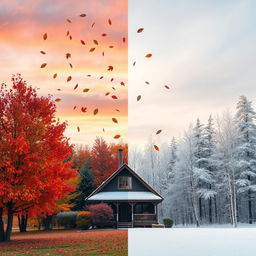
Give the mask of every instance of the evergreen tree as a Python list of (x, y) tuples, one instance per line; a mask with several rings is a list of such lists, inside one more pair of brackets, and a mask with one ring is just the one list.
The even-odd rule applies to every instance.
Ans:
[(246, 96), (240, 96), (237, 106), (237, 112), (235, 117), (236, 121), (236, 125), (238, 132), (238, 162), (237, 160), (238, 178), (237, 183), (239, 187), (238, 191), (242, 196), (245, 192), (247, 194), (248, 210), (249, 223), (252, 224), (253, 216), (252, 193), (256, 192), (256, 126), (254, 122), (256, 118), (256, 114), (253, 109), (251, 102), (247, 100)]
[(79, 210), (82, 210), (84, 206), (85, 202), (85, 198), (90, 194), (91, 194), (94, 189), (95, 189), (94, 184), (94, 178), (92, 173), (90, 169), (90, 165), (89, 164), (85, 164), (79, 171), (80, 177), (80, 181), (77, 190), (74, 192), (79, 194), (76, 198), (72, 199), (72, 203), (73, 203), (76, 205), (71, 209), (75, 211)]

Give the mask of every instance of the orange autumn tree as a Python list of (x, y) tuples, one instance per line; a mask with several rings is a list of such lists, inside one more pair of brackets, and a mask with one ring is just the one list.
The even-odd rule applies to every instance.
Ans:
[[(0, 241), (10, 241), (13, 219), (14, 215), (25, 211), (51, 213), (56, 206), (56, 202), (63, 196), (75, 189), (67, 181), (76, 175), (76, 170), (71, 169), (71, 162), (65, 160), (69, 158), (72, 152), (72, 146), (70, 146), (68, 140), (63, 134), (66, 128), (67, 123), (60, 123), (55, 117), (56, 107), (50, 96), (46, 97), (39, 97), (36, 92), (31, 86), (27, 86), (25, 81), (18, 75), (12, 79), (13, 83), (12, 88), (9, 90), (6, 84), (2, 84), (0, 94)], [(4, 214), (8, 217), (6, 230), (4, 229), (3, 220)]]

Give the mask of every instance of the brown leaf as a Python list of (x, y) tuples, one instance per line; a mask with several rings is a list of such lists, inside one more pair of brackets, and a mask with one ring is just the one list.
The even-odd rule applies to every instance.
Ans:
[(53, 76), (54, 80), (57, 76), (57, 73), (56, 72)]
[(118, 109), (114, 109), (118, 112), (120, 112), (120, 110)]
[(80, 17), (86, 17), (86, 14), (82, 13), (84, 14), (80, 14)]
[(83, 88), (83, 92), (85, 92), (85, 93), (89, 91), (90, 89), (89, 88), (85, 88), (84, 90)]
[(148, 85), (151, 84), (147, 81), (144, 82)]
[(72, 69), (73, 67), (73, 66), (70, 62), (69, 65)]
[(154, 149), (157, 151), (159, 151), (159, 147), (156, 145), (154, 145)]
[(118, 120), (116, 118), (112, 118), (112, 120), (114, 123), (118, 123)]
[(46, 67), (47, 63), (42, 63), (44, 64), (41, 64), (40, 68), (42, 68)]
[(69, 19), (67, 19), (65, 20), (69, 23), (71, 23), (73, 22)]
[(78, 132), (80, 132), (80, 127), (78, 125), (77, 128)]
[(141, 95), (138, 95), (137, 97), (137, 101), (139, 101), (141, 99)]
[(136, 61), (134, 61), (133, 64), (134, 67), (136, 65)]
[(67, 31), (66, 36), (69, 36), (69, 33), (71, 32)]
[(61, 100), (61, 98), (57, 98), (56, 97), (55, 102), (60, 102)]
[(110, 25), (112, 25), (112, 23), (111, 19), (108, 19), (109, 26)]
[(66, 53), (66, 59), (71, 58), (71, 53)]
[(72, 76), (68, 76), (67, 81), (68, 83), (72, 78)]
[(170, 87), (166, 85), (163, 86), (167, 89), (170, 89)]
[(78, 85), (79, 84), (76, 84), (73, 90), (77, 89)]
[(97, 115), (99, 110), (98, 109), (97, 107), (95, 110), (94, 108), (93, 114), (96, 115)]
[(82, 40), (80, 40), (81, 44), (85, 45), (85, 42)]
[(105, 132), (105, 129), (103, 127), (103, 132)]
[(97, 45), (98, 45), (98, 41), (97, 40), (93, 40), (93, 43)]
[(109, 48), (114, 48), (114, 46), (110, 45)]
[(112, 138), (117, 139), (121, 137), (122, 136), (118, 135), (116, 135)]
[(39, 52), (42, 54), (46, 54), (46, 52), (42, 51)]
[(148, 54), (146, 54), (145, 57), (148, 58), (152, 57), (152, 54), (150, 53)]
[(161, 133), (162, 131), (163, 130), (158, 130), (156, 133), (157, 135)]
[(46, 40), (48, 36), (47, 37), (47, 33), (46, 32), (43, 36), (43, 39)]
[(107, 96), (111, 93), (109, 92), (108, 92), (104, 95)]
[(123, 43), (127, 42), (126, 41), (126, 38), (124, 36), (122, 39)]
[(69, 39), (72, 40), (72, 36), (70, 34)]
[(96, 22), (92, 23), (91, 27), (93, 28), (95, 24), (95, 23)]
[(92, 48), (88, 51), (91, 52), (92, 52), (96, 49), (94, 48)]

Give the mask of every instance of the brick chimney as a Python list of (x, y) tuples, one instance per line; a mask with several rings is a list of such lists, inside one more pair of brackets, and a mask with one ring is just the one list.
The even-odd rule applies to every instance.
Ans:
[(118, 167), (121, 167), (123, 163), (123, 149), (118, 149)]

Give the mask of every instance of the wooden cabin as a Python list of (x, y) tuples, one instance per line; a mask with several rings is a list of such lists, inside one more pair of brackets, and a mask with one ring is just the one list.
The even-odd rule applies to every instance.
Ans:
[(120, 228), (135, 227), (147, 227), (158, 223), (157, 206), (163, 199), (161, 195), (159, 194), (126, 164), (122, 164), (122, 150), (119, 150), (119, 169), (115, 172), (85, 199), (87, 204), (104, 202), (110, 205), (113, 209), (115, 226)]

